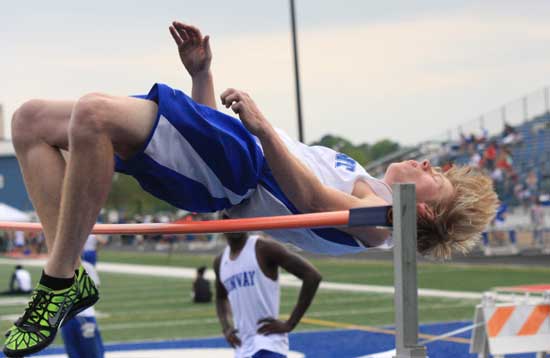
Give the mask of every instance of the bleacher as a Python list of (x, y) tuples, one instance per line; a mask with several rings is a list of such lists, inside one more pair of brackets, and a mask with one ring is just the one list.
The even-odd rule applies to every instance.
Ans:
[(523, 139), (521, 143), (513, 148), (514, 167), (519, 174), (521, 179), (524, 176), (531, 170), (535, 170), (539, 181), (539, 190), (544, 191), (550, 191), (550, 112), (538, 117), (521, 125), (517, 128)]

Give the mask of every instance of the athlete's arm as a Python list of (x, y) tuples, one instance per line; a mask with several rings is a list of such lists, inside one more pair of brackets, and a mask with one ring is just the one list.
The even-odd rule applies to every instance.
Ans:
[(212, 72), (211, 74), (210, 67), (212, 58), (212, 54), (209, 41), (209, 36), (203, 36), (198, 28), (176, 21), (175, 20), (169, 28), (172, 36), (177, 45), (180, 58), (184, 66), (192, 78), (192, 97), (195, 102), (211, 107), (216, 110), (216, 104)]
[(288, 250), (278, 242), (271, 240), (258, 240), (257, 245), (258, 260), (268, 266), (282, 267), (290, 273), (302, 280), (302, 284), (297, 302), (288, 320), (284, 321), (279, 320), (273, 317), (267, 317), (259, 321), (263, 325), (258, 329), (258, 333), (267, 335), (277, 333), (286, 333), (292, 331), (298, 324), (309, 307), (314, 297), (322, 278), (320, 274), (315, 267), (302, 257)]
[(219, 270), (220, 266), (221, 256), (220, 254), (214, 261), (213, 267), (216, 275), (215, 285), (216, 289), (216, 310), (218, 318), (222, 327), (222, 331), (228, 343), (234, 348), (235, 348), (241, 345), (241, 341), (237, 335), (237, 330), (233, 326), (231, 322), (232, 315), (227, 292), (220, 280)]
[(249, 131), (260, 139), (265, 156), (277, 182), (286, 195), (301, 212), (321, 212), (339, 210), (345, 210), (355, 207), (367, 206), (360, 199), (324, 185), (318, 179), (304, 164), (290, 152), (275, 130), (259, 110), (248, 94), (234, 89), (228, 89), (221, 96), (223, 104), (237, 113)]

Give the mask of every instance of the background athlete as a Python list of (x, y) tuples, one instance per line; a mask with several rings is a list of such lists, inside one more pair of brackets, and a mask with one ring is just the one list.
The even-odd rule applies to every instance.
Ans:
[[(386, 204), (391, 201), (391, 184), (399, 182), (416, 183), (418, 201), (420, 205), (418, 250), (446, 258), (453, 248), (464, 249), (472, 246), (493, 215), (497, 200), (490, 179), (469, 168), (454, 168), (443, 174), (427, 162), (407, 161), (390, 165), (382, 181), (371, 177), (355, 161), (328, 148), (307, 146), (297, 142), (272, 127), (246, 93), (231, 89), (222, 94), (222, 103), (238, 113), (241, 121), (212, 109), (215, 105), (212, 75), (210, 71), (211, 54), (208, 37), (203, 38), (198, 29), (176, 22), (170, 28), (182, 60), (193, 80), (192, 99), (182, 92), (161, 84), (154, 85), (149, 94), (140, 98), (112, 96), (98, 93), (87, 94), (76, 101), (31, 100), (25, 103), (15, 112), (12, 122), (12, 138), (27, 189), (44, 228), (50, 255), (39, 285), (25, 313), (10, 330), (4, 348), (5, 355), (16, 356), (37, 352), (51, 343), (61, 322), (97, 300), (97, 292), (83, 289), (93, 286), (82, 268), (75, 277), (75, 268), (79, 267), (79, 254), (108, 195), (114, 170), (131, 175), (150, 193), (180, 208), (196, 212), (226, 210), (230, 217), (265, 216), (285, 213), (316, 212)], [(372, 228), (339, 229), (306, 229), (280, 230), (270, 233), (277, 239), (291, 242), (309, 251), (332, 254), (350, 253), (389, 243), (389, 232)], [(66, 164), (60, 149), (69, 150), (69, 159)]]
[[(289, 251), (282, 245), (272, 240), (262, 239), (258, 236), (249, 236), (245, 233), (228, 233), (226, 236), (228, 245), (220, 256), (215, 259), (214, 268), (216, 275), (216, 300), (217, 314), (227, 341), (235, 350), (235, 358), (284, 358), (288, 354), (289, 346), (287, 334), (295, 328), (310, 305), (321, 280), (321, 275), (312, 265), (303, 258)], [(296, 306), (287, 320), (279, 320), (280, 288), (278, 279), (280, 266), (303, 281)]]

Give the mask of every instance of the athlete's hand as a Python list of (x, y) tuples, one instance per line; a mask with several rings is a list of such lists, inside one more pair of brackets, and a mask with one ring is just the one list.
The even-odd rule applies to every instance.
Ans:
[(236, 348), (241, 346), (241, 341), (237, 335), (238, 331), (237, 329), (233, 328), (229, 328), (229, 329), (223, 331), (226, 340), (230, 345), (232, 348)]
[(258, 324), (263, 324), (258, 330), (258, 334), (266, 335), (275, 334), (281, 334), (290, 332), (293, 328), (288, 322), (274, 319), (272, 318), (265, 318), (258, 321)]
[(254, 135), (259, 137), (266, 132), (266, 130), (269, 126), (269, 124), (254, 102), (248, 94), (243, 91), (231, 88), (229, 88), (221, 94), (221, 101), (224, 106), (234, 111), (239, 117), (247, 129)]
[(210, 70), (210, 66), (212, 58), (212, 54), (209, 42), (209, 36), (202, 36), (200, 30), (195, 27), (176, 21), (175, 20), (169, 28), (171, 34), (178, 48), (179, 55), (182, 62), (186, 69), (192, 77), (201, 74), (206, 73)]

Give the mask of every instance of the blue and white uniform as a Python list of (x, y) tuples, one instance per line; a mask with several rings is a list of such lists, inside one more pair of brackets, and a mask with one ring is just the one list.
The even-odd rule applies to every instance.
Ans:
[(84, 245), (83, 251), (81, 256), (83, 261), (84, 261), (88, 262), (94, 266), (96, 265), (97, 261), (97, 253), (98, 239), (96, 235), (92, 234), (90, 234), (87, 239)]
[[(182, 92), (161, 84), (155, 84), (148, 95), (139, 97), (155, 101), (159, 107), (156, 122), (142, 151), (126, 161), (116, 157), (116, 171), (134, 176), (145, 190), (179, 208), (196, 212), (212, 212), (224, 209), (231, 218), (240, 218), (294, 214), (300, 213), (277, 184), (265, 159), (259, 140), (250, 133), (239, 120), (203, 105), (198, 104)], [(278, 129), (280, 136), (290, 151), (316, 175), (323, 184), (350, 194), (357, 180), (365, 180), (380, 197), (391, 204), (391, 191), (387, 185), (369, 175), (356, 161), (345, 155), (325, 147), (304, 145), (292, 139)], [(334, 255), (358, 252), (365, 249), (357, 239), (336, 229), (289, 229), (269, 231), (270, 235), (279, 240), (291, 243), (307, 251)]]
[(258, 324), (259, 320), (267, 318), (279, 318), (280, 290), (279, 282), (266, 276), (262, 271), (258, 263), (256, 253), (256, 242), (260, 239), (256, 236), (250, 236), (236, 259), (230, 259), (230, 248), (226, 247), (220, 262), (219, 277), (227, 292), (235, 326), (242, 344), (235, 350), (235, 358), (251, 358), (259, 356), (274, 356), (283, 357), (288, 354), (289, 344), (287, 334), (276, 334), (266, 335), (258, 334), (257, 331), (262, 324)]

